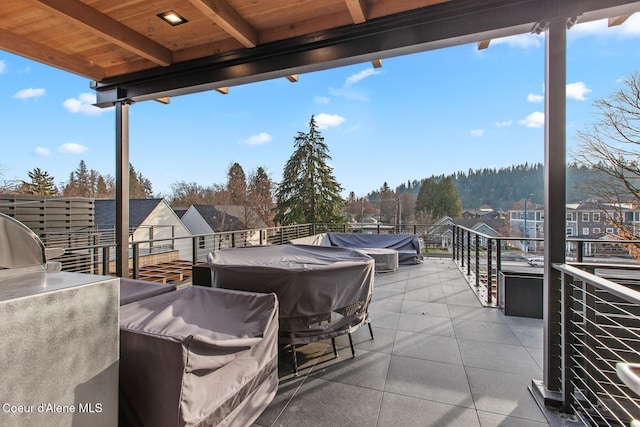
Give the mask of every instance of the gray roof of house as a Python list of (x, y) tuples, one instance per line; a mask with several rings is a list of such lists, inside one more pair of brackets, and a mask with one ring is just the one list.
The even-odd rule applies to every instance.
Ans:
[[(149, 215), (158, 205), (164, 199), (129, 199), (129, 228), (138, 228)], [(97, 228), (110, 228), (115, 226), (115, 214), (116, 216), (115, 200), (111, 199), (95, 199), (95, 224)]]
[(221, 210), (212, 205), (192, 205), (200, 214), (213, 230), (217, 232), (239, 230), (244, 229), (244, 224), (240, 219)]

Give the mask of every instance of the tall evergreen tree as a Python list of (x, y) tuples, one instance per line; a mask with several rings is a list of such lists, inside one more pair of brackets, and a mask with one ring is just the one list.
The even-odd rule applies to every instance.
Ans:
[(263, 167), (259, 167), (254, 172), (250, 173), (248, 186), (247, 190), (248, 194), (249, 203), (252, 209), (260, 218), (263, 222), (269, 226), (274, 226), (273, 217), (274, 215), (272, 190), (273, 186), (271, 179)]
[(151, 182), (140, 173), (136, 171), (132, 164), (129, 164), (129, 190), (131, 199), (144, 199), (153, 197), (152, 185)]
[(418, 193), (416, 201), (415, 206), (416, 215), (421, 216), (432, 216), (434, 199), (436, 191), (436, 183), (433, 178), (429, 178), (424, 180), (422, 184)]
[(227, 190), (229, 194), (229, 205), (237, 205), (244, 206), (247, 202), (247, 185), (245, 173), (241, 165), (236, 162), (230, 166), (227, 176)]
[(29, 194), (47, 196), (51, 196), (57, 194), (58, 190), (55, 185), (54, 177), (50, 176), (47, 171), (43, 171), (39, 168), (36, 167), (31, 171), (27, 173), (32, 182), (27, 182), (23, 181), (23, 189)]
[(345, 218), (340, 213), (345, 203), (340, 194), (342, 188), (333, 175), (333, 170), (326, 162), (331, 159), (328, 153), (328, 148), (318, 129), (313, 115), (309, 123), (309, 133), (298, 132), (294, 142), (295, 151), (286, 163), (283, 173), (283, 180), (277, 188), (276, 195), (277, 200), (275, 222), (283, 225), (309, 223), (327, 223), (344, 222)]
[(448, 176), (436, 184), (436, 194), (434, 200), (434, 208), (432, 213), (435, 218), (439, 218), (444, 216), (448, 216), (452, 218), (459, 218), (462, 213), (461, 203), (455, 186), (450, 176)]

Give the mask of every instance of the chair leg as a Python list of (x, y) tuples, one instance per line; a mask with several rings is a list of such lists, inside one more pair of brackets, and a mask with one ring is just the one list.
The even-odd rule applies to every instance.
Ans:
[(374, 338), (371, 322), (369, 321), (368, 323), (367, 321), (370, 334), (371, 338), (371, 339), (375, 339)]
[(351, 349), (352, 355), (352, 357), (355, 357), (355, 351), (352, 338), (352, 334), (350, 333), (348, 333), (348, 336)]
[(293, 367), (294, 371), (293, 372), (294, 376), (298, 376), (297, 357), (296, 352), (296, 348), (295, 344), (292, 344), (292, 349)]
[(331, 339), (333, 348), (334, 356), (338, 356), (336, 344), (335, 337), (334, 337), (332, 338)]

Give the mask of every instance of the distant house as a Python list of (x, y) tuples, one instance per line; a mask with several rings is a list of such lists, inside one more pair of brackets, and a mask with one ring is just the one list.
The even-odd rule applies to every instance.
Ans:
[[(431, 227), (431, 239), (432, 245), (436, 238), (440, 243), (441, 249), (450, 248), (453, 240), (453, 235), (452, 226), (456, 225), (471, 229), (473, 231), (487, 235), (491, 237), (498, 237), (501, 235), (498, 230), (502, 229), (506, 224), (505, 220), (493, 218), (495, 219), (462, 218), (454, 219), (447, 216), (442, 218)], [(481, 236), (479, 244), (483, 246), (487, 245), (487, 238)], [(474, 239), (471, 243), (475, 243)]]
[[(198, 236), (198, 259), (202, 258), (209, 251), (233, 245), (233, 242), (226, 241), (225, 236), (218, 236), (216, 241), (215, 233), (221, 233), (246, 229), (244, 222), (232, 213), (245, 214), (246, 212), (245, 208), (240, 206), (191, 205), (181, 217), (182, 220), (193, 236)], [(262, 243), (261, 236), (264, 238), (262, 229), (267, 228), (266, 224), (259, 219), (255, 221), (259, 224), (246, 231), (245, 241), (251, 244), (258, 245)]]
[[(180, 259), (191, 260), (192, 248), (190, 240), (184, 238), (192, 236), (190, 231), (167, 202), (163, 199), (130, 199), (129, 204), (129, 231), (130, 241), (139, 242), (151, 240), (157, 240), (153, 243), (143, 243), (139, 246), (142, 251), (178, 250)], [(115, 229), (115, 200), (109, 199), (95, 199), (95, 228), (107, 239), (114, 235)], [(168, 240), (157, 241), (160, 239)], [(184, 239), (174, 240), (178, 238)]]

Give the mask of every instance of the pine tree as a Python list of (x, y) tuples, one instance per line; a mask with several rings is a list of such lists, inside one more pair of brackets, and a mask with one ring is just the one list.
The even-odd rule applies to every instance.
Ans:
[(247, 202), (247, 186), (245, 173), (241, 165), (236, 162), (230, 166), (227, 176), (227, 190), (229, 194), (229, 205), (237, 205), (244, 206)]
[(29, 183), (23, 181), (23, 187), (28, 194), (47, 196), (51, 196), (57, 194), (58, 190), (55, 185), (54, 177), (50, 176), (47, 171), (43, 171), (39, 168), (36, 167), (31, 171), (27, 173), (32, 182)]
[(272, 181), (263, 167), (258, 167), (256, 171), (252, 172), (249, 177), (249, 183), (247, 188), (249, 204), (253, 210), (263, 222), (269, 226), (274, 226), (273, 219), (274, 214), (272, 189), (273, 185)]
[(309, 125), (309, 133), (298, 132), (294, 143), (295, 151), (286, 163), (283, 173), (283, 180), (278, 187), (276, 194), (277, 205), (275, 219), (276, 223), (284, 225), (308, 223), (330, 223), (343, 222), (347, 220), (340, 214), (345, 202), (340, 195), (342, 188), (333, 175), (333, 170), (326, 162), (331, 159), (328, 153), (328, 146), (325, 144), (312, 115)]

